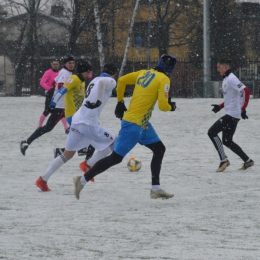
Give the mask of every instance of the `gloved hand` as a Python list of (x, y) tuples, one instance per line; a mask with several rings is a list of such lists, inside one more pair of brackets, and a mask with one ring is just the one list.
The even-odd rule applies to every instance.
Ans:
[(178, 107), (176, 107), (176, 102), (169, 102), (169, 104), (170, 104), (172, 108), (171, 107), (171, 111), (176, 111), (174, 110)]
[(221, 109), (219, 105), (215, 104), (212, 105), (210, 105), (215, 107), (211, 110), (215, 113), (216, 113), (220, 111)]
[(244, 120), (249, 118), (248, 117), (246, 114), (246, 110), (245, 110), (241, 112), (241, 116)]
[(102, 103), (100, 100), (98, 100), (94, 103), (89, 102), (91, 101), (86, 101), (86, 103), (84, 104), (87, 108), (92, 109), (94, 109), (100, 106)]
[(125, 106), (124, 101), (119, 101), (121, 102), (118, 102), (115, 109), (115, 113), (116, 117), (120, 119), (121, 121), (122, 119), (125, 111), (127, 111), (127, 110)]
[(49, 112), (52, 113), (54, 112), (55, 108), (55, 106), (51, 105), (49, 105)]

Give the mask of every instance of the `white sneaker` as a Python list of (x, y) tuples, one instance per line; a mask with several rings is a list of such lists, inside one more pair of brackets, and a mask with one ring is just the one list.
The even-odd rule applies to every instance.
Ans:
[(81, 176), (75, 176), (77, 177), (73, 177), (74, 189), (74, 194), (79, 201), (79, 197), (80, 191), (84, 188), (84, 184), (83, 186), (81, 182), (80, 179), (81, 181)]
[(162, 189), (155, 191), (151, 190), (150, 194), (150, 198), (153, 199), (161, 198), (164, 199), (168, 199), (174, 197), (174, 194), (170, 194), (166, 192)]

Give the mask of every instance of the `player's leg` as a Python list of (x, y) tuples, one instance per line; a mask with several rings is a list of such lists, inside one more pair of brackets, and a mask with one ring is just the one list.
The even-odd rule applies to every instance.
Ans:
[[(67, 162), (67, 160), (63, 154), (54, 159), (45, 172), (45, 173), (36, 180), (35, 185), (38, 187), (43, 191), (50, 191), (49, 187), (48, 187), (47, 183), (49, 179), (61, 166)], [(73, 155), (69, 156), (72, 157)], [(75, 155), (75, 152), (74, 153)]]
[(55, 109), (51, 115), (48, 119), (46, 125), (35, 130), (35, 131), (27, 140), (21, 141), (20, 145), (20, 149), (22, 154), (25, 155), (25, 152), (30, 144), (36, 139), (43, 135), (44, 134), (51, 131), (55, 126), (61, 119), (63, 116), (64, 118), (64, 109)]
[(97, 151), (95, 154), (95, 148), (91, 145), (89, 145), (88, 150), (87, 156), (83, 162), (79, 164), (79, 168), (85, 173), (91, 169), (96, 162), (104, 158), (110, 154), (113, 150), (114, 142), (112, 144), (105, 149), (100, 151)]
[(93, 154), (95, 152), (95, 148), (94, 147), (90, 145), (89, 147), (85, 147), (85, 148), (79, 150), (78, 152), (78, 156), (85, 156), (87, 159), (87, 157), (90, 158)]
[(81, 148), (84, 141), (82, 135), (77, 132), (73, 131), (69, 133), (66, 143), (65, 150), (62, 154), (54, 159), (47, 169), (44, 174), (37, 179), (35, 183), (37, 187), (38, 187), (43, 191), (48, 191), (50, 190), (47, 184), (48, 181), (51, 176), (62, 166), (73, 157), (77, 149)]
[(70, 127), (69, 126), (65, 117), (64, 116), (61, 120), (62, 123), (66, 134), (70, 133), (69, 132)]
[(228, 116), (227, 126), (223, 131), (223, 137), (222, 135), (223, 144), (240, 157), (244, 162), (244, 164), (241, 169), (244, 168), (246, 169), (254, 165), (254, 163), (242, 149), (242, 148), (233, 141), (233, 137), (235, 133), (239, 119), (233, 118), (235, 117)]
[[(75, 196), (79, 199), (79, 194), (81, 190), (82, 190), (84, 186), (90, 179), (103, 172), (109, 168), (121, 162), (126, 154), (134, 147), (140, 138), (143, 131), (141, 127), (135, 124), (122, 120), (121, 124), (121, 128), (119, 134), (115, 143), (113, 152), (108, 156), (100, 160), (86, 173), (82, 176), (78, 176), (73, 178), (74, 185), (75, 189), (74, 192)], [(91, 143), (97, 150), (101, 150), (101, 144), (106, 144), (106, 147), (112, 144), (109, 131), (104, 131), (104, 127), (98, 126), (100, 132), (96, 131), (97, 133), (97, 138)], [(100, 144), (98, 138), (99, 137), (104, 141)], [(93, 131), (91, 136), (95, 136), (94, 131)], [(107, 139), (107, 145), (105, 142)], [(115, 139), (115, 136), (112, 138)], [(128, 137), (131, 136), (131, 138)]]
[(27, 141), (29, 145), (36, 139), (46, 133), (50, 132), (54, 128), (64, 115), (64, 109), (54, 109), (53, 113), (51, 114), (46, 123), (44, 126), (36, 130), (27, 140)]
[(153, 199), (160, 198), (169, 199), (167, 198), (172, 198), (174, 195), (166, 192), (161, 188), (160, 183), (160, 174), (162, 162), (166, 148), (160, 139), (152, 125), (152, 124), (148, 123), (148, 128), (144, 131), (141, 140), (138, 142), (142, 145), (144, 145), (148, 148), (153, 152), (153, 156), (151, 162), (150, 169), (151, 167), (151, 174), (152, 184), (150, 193), (150, 197)]
[(212, 142), (219, 155), (220, 161), (220, 163), (218, 169), (215, 171), (220, 172), (221, 172), (225, 170), (230, 164), (224, 151), (223, 145), (218, 135), (218, 134), (226, 128), (227, 120), (227, 114), (219, 119), (212, 125), (208, 131), (208, 135)]
[(40, 117), (37, 128), (43, 127), (42, 126), (42, 125), (45, 119), (49, 114), (49, 107), (51, 99), (48, 94), (48, 91), (46, 94), (45, 101), (45, 105), (44, 110), (41, 116)]

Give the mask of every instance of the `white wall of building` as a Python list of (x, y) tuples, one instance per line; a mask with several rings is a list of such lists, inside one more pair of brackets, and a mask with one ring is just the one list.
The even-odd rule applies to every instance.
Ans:
[(0, 82), (4, 82), (4, 85), (1, 84), (0, 89), (0, 95), (13, 95), (14, 93), (14, 70), (12, 65), (10, 61), (7, 57), (3, 56), (0, 56)]

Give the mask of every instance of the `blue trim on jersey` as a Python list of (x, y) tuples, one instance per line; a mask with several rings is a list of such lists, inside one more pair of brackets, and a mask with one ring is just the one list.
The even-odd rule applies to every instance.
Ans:
[(125, 120), (121, 120), (121, 128), (119, 132), (118, 136), (114, 145), (114, 150), (115, 152), (123, 157), (138, 143), (142, 145), (146, 145), (158, 142), (160, 141), (160, 139), (153, 127), (151, 123), (148, 123), (148, 125), (147, 129), (143, 129), (142, 127), (136, 124), (129, 122)]
[(66, 120), (70, 126), (72, 122), (72, 116), (71, 116), (67, 118), (66, 119)]
[(54, 106), (55, 107), (57, 103), (62, 96), (68, 92), (68, 89), (62, 86), (56, 93), (52, 98), (51, 101), (51, 106)]
[(112, 76), (106, 73), (103, 73), (99, 76), (102, 77), (110, 77)]

